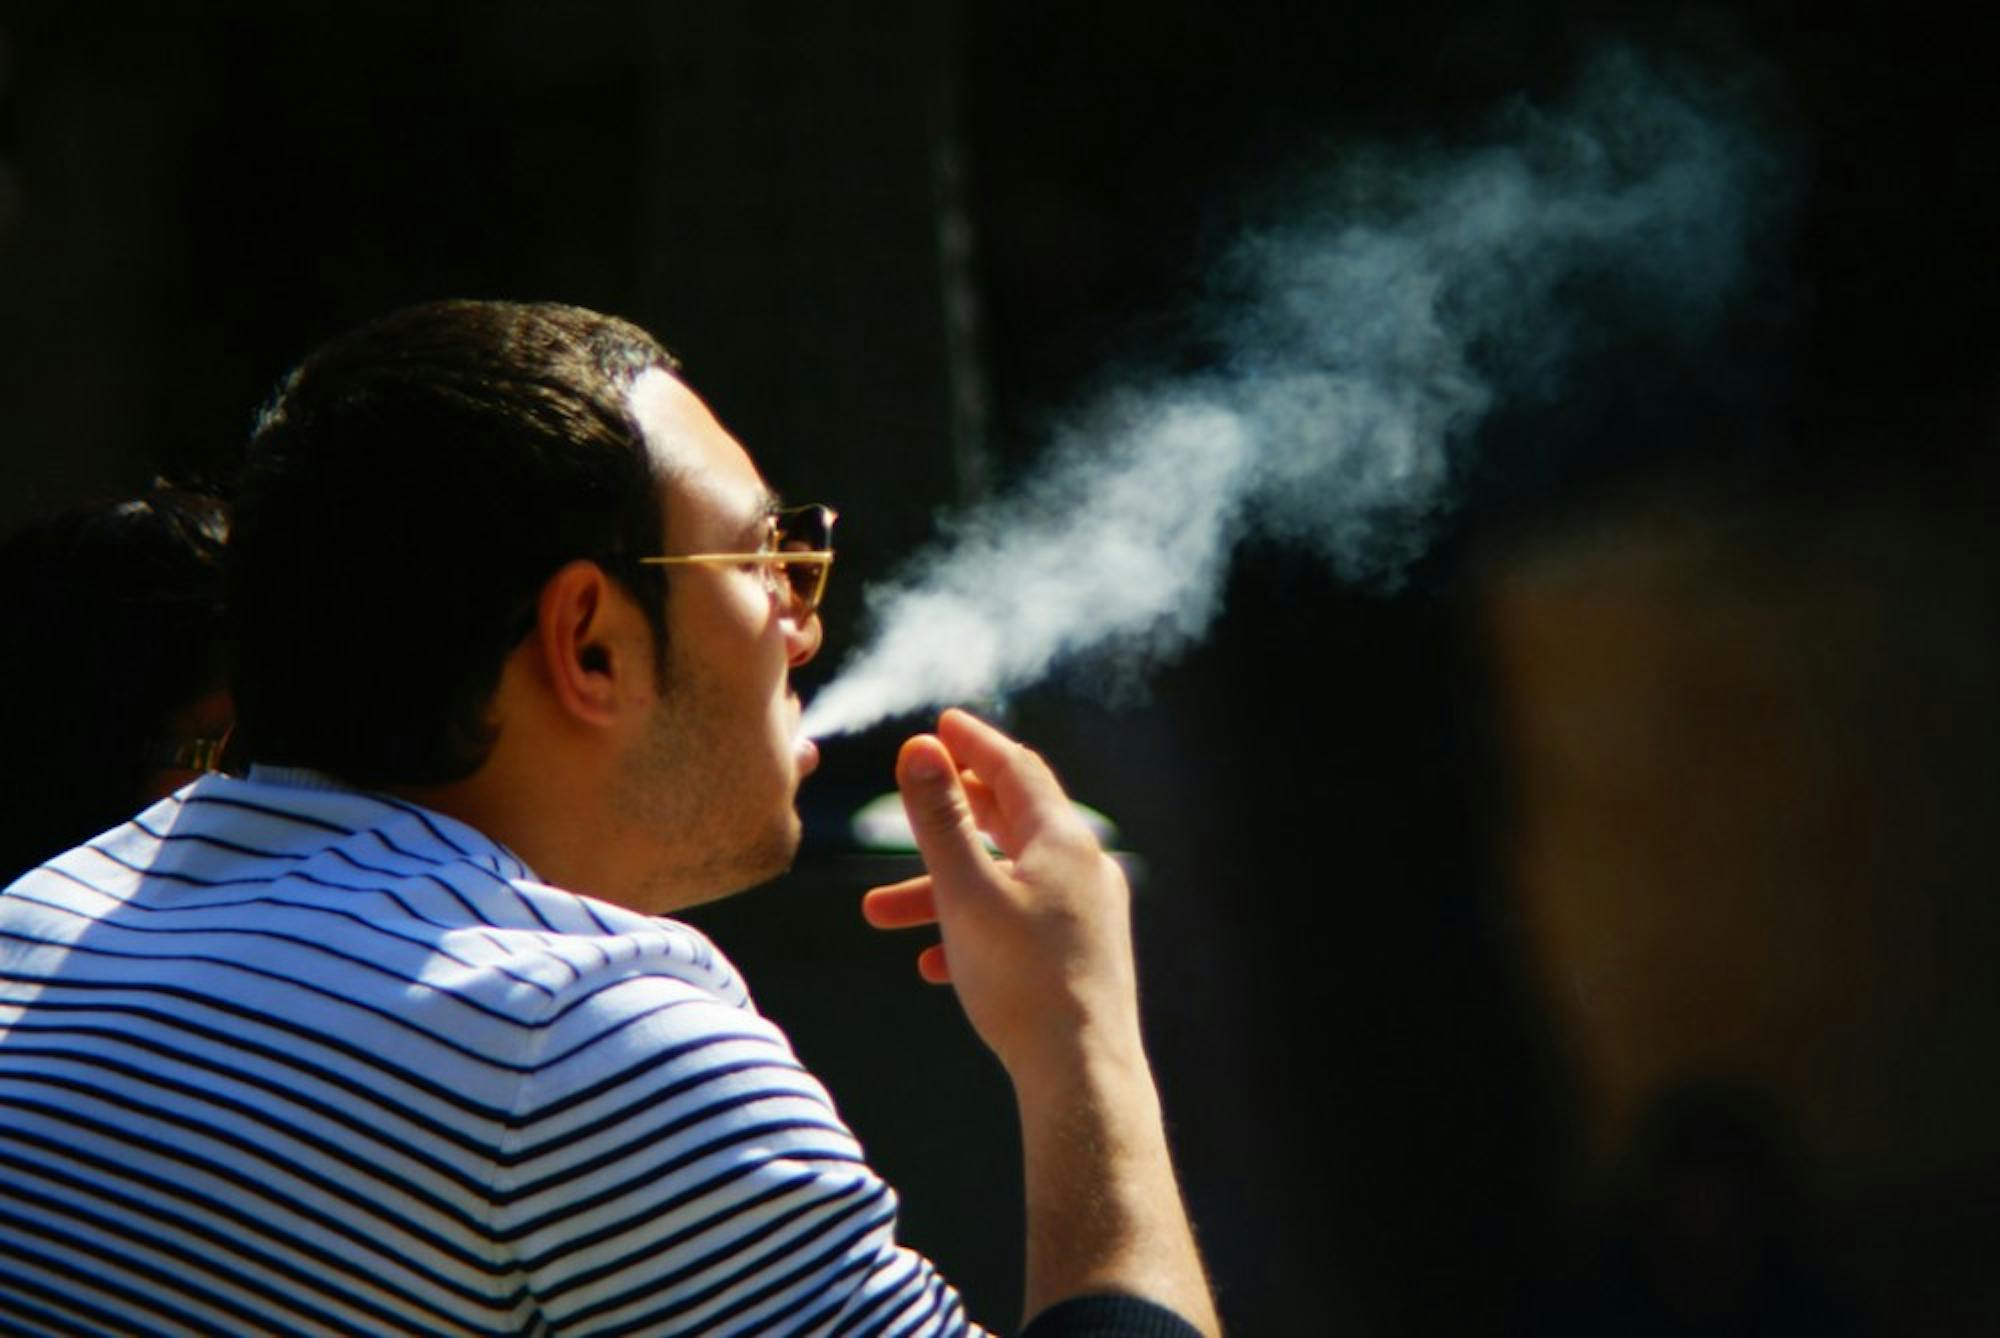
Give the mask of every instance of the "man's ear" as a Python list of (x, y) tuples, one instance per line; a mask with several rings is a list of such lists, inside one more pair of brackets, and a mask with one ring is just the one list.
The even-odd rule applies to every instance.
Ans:
[(534, 635), (539, 659), (555, 704), (562, 712), (588, 725), (612, 724), (624, 698), (630, 695), (632, 675), (648, 670), (637, 658), (646, 642), (633, 640), (634, 629), (644, 632), (642, 616), (599, 565), (580, 559), (564, 565), (544, 583), (539, 597)]

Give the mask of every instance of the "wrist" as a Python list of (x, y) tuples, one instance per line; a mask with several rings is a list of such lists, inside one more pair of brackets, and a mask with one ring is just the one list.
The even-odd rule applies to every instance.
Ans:
[(1136, 1020), (1111, 1022), (1087, 1022), (1067, 1027), (1005, 1064), (1025, 1120), (1033, 1110), (1045, 1108), (1067, 1112), (1098, 1111), (1151, 1121), (1159, 1118), (1157, 1090)]

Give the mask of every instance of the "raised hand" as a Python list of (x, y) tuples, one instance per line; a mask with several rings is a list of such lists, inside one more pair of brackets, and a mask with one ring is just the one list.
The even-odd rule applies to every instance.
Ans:
[[(899, 755), (896, 775), (927, 874), (865, 895), (862, 908), (871, 925), (892, 929), (937, 923), (943, 940), (920, 953), (917, 966), (926, 979), (953, 984), (974, 1027), (1019, 1082), (1086, 1038), (1138, 1044), (1129, 896), (1124, 876), (1076, 813), (1048, 765), (1032, 751), (964, 711), (947, 711), (936, 734), (910, 738)], [(1000, 848), (998, 858), (986, 848), (982, 831)]]

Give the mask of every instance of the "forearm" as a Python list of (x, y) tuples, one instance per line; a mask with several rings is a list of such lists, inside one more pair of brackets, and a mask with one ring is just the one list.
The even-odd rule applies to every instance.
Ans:
[(1029, 1319), (1062, 1299), (1086, 1294), (1117, 1293), (1147, 1298), (1173, 1309), (1206, 1334), (1219, 1333), (1219, 1325), (1170, 1159), (1156, 1087), (1136, 1035), (1079, 1040), (1073, 1054), (1035, 1074), (1016, 1076), (1016, 1089), (1022, 1123), (1028, 1224), (1025, 1312)]

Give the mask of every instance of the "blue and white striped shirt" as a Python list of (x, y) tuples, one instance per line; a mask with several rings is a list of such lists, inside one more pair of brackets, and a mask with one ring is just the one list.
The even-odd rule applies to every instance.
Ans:
[(969, 1327), (958, 1298), (922, 1258), (894, 1244), (895, 1200), (781, 1032), (758, 1014), (730, 965), (698, 931), (540, 884), (515, 856), (462, 823), (397, 800), (353, 791), (306, 772), (262, 768), (249, 780), (213, 775), (25, 876), (0, 895), (0, 1308), (10, 1332), (650, 1333), (962, 1333)]

